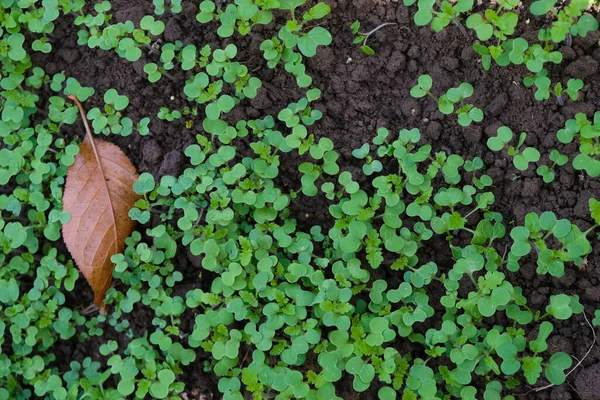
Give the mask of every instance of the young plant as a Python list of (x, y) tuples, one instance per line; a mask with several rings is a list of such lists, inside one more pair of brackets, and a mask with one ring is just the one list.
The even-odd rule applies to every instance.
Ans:
[(200, 3), (199, 8), (199, 12), (196, 17), (197, 21), (201, 23), (207, 23), (214, 20), (219, 21), (220, 25), (216, 32), (219, 36), (224, 38), (232, 36), (236, 29), (241, 35), (246, 35), (251, 31), (252, 27), (258, 24), (265, 25), (271, 22), (273, 17), (272, 10), (279, 8), (279, 3), (272, 1), (267, 1), (257, 4), (250, 1), (239, 1), (229, 4), (225, 8), (217, 7), (214, 1), (206, 0)]
[(392, 25), (396, 25), (396, 23), (385, 23), (381, 24), (375, 28), (368, 32), (364, 33), (359, 31), (360, 27), (359, 21), (354, 21), (350, 27), (352, 32), (355, 36), (352, 43), (357, 44), (361, 43), (360, 48), (365, 54), (370, 55), (374, 55), (375, 51), (370, 47), (366, 43), (369, 37), (374, 33), (380, 29), (386, 26)]
[(583, 88), (584, 84), (583, 80), (577, 79), (569, 79), (567, 82), (567, 86), (565, 89), (559, 81), (555, 86), (553, 91), (556, 98), (557, 102), (560, 106), (564, 104), (563, 93), (567, 94), (568, 97), (573, 101), (577, 101), (579, 98), (579, 91)]
[(579, 96), (579, 91), (583, 88), (584, 84), (582, 80), (576, 79), (569, 79), (566, 88), (559, 82), (551, 89), (551, 80), (547, 77), (548, 71), (544, 68), (534, 76), (526, 76), (523, 81), (525, 86), (529, 87), (534, 85), (538, 88), (535, 94), (535, 98), (539, 101), (550, 99), (551, 92), (556, 98), (557, 105), (564, 105), (563, 93), (566, 93), (571, 100), (574, 101), (578, 100)]
[(550, 98), (550, 92), (551, 80), (547, 77), (548, 72), (544, 67), (540, 72), (533, 76), (528, 76), (524, 77), (523, 82), (526, 87), (530, 87), (535, 85), (537, 89), (534, 96), (536, 100), (541, 101), (546, 100)]
[(122, 111), (129, 105), (129, 99), (125, 96), (119, 95), (116, 90), (111, 88), (105, 92), (104, 99), (105, 106), (103, 110), (97, 108), (93, 108), (88, 111), (87, 116), (92, 122), (92, 127), (95, 133), (101, 133), (105, 135), (114, 134), (118, 134), (122, 136), (127, 136), (131, 134), (133, 130), (133, 123), (131, 119), (127, 117), (122, 117)]
[(593, 15), (583, 13), (590, 7), (590, 1), (571, 1), (566, 5), (560, 8), (556, 6), (557, 0), (536, 0), (530, 6), (530, 12), (537, 16), (546, 14), (550, 12), (556, 19), (552, 23), (552, 27), (543, 31), (552, 41), (558, 44), (568, 39), (572, 36), (578, 36), (585, 37), (587, 33), (598, 29), (598, 22)]
[(579, 139), (579, 154), (577, 154), (572, 163), (573, 167), (577, 170), (585, 170), (590, 177), (595, 177), (600, 176), (600, 160), (597, 158), (600, 153), (600, 112), (596, 112), (592, 121), (588, 120), (585, 114), (581, 113), (576, 114), (575, 119), (566, 120), (565, 127), (557, 131), (557, 137), (560, 142), (566, 144), (573, 142), (576, 138)]
[(167, 1), (170, 3), (169, 6), (165, 6), (165, 0), (153, 0), (154, 10), (155, 15), (163, 15), (166, 10), (173, 14), (178, 14), (182, 11), (181, 0), (173, 0)]
[(560, 154), (559, 150), (553, 149), (550, 154), (549, 157), (552, 162), (550, 166), (545, 165), (541, 165), (537, 168), (536, 173), (543, 178), (544, 183), (549, 183), (553, 181), (556, 175), (555, 172), (555, 167), (565, 165), (568, 161), (568, 156)]
[(306, 57), (313, 57), (316, 53), (316, 49), (321, 45), (326, 46), (332, 43), (332, 39), (331, 34), (325, 28), (318, 26), (312, 28), (305, 32), (303, 31), (308, 23), (317, 19), (322, 19), (331, 12), (330, 7), (324, 3), (318, 3), (304, 13), (301, 20), (297, 20), (295, 16), (295, 10), (299, 4), (294, 4), (283, 7), (291, 12), (292, 19), (288, 21), (279, 31), (278, 36), (286, 48), (292, 49), (296, 46), (301, 54)]
[[(447, 0), (442, 0), (440, 3), (435, 0), (419, 0), (417, 4), (418, 10), (414, 16), (414, 21), (417, 26), (424, 26), (431, 24), (432, 31), (439, 32), (452, 22), (464, 30), (459, 20), (460, 16), (469, 12), (473, 8), (474, 0), (459, 0), (455, 2), (451, 2)], [(405, 1), (405, 5), (412, 5), (416, 0)]]
[(518, 14), (512, 12), (520, 3), (515, 0), (502, 0), (498, 2), (499, 8), (496, 10), (490, 8), (486, 9), (483, 15), (474, 13), (469, 16), (466, 21), (467, 28), (475, 30), (477, 37), (480, 41), (486, 41), (494, 37), (498, 40), (497, 47), (510, 36), (514, 34), (515, 29), (518, 23)]
[[(458, 119), (458, 123), (462, 126), (469, 126), (473, 122), (481, 122), (483, 119), (483, 111), (471, 104), (464, 104), (464, 100), (472, 96), (473, 92), (473, 88), (471, 84), (467, 83), (461, 83), (458, 87), (449, 89), (446, 93), (440, 97), (438, 104), (440, 111), (445, 114), (457, 113)], [(455, 112), (455, 105), (459, 104), (459, 108)]]
[[(525, 64), (528, 70), (535, 74), (541, 73), (544, 69), (544, 65), (549, 62), (556, 64), (560, 64), (562, 60), (562, 53), (553, 49), (553, 47), (548, 45), (543, 46), (538, 43), (531, 45), (523, 38), (519, 37), (514, 39), (509, 39), (496, 46), (491, 46), (487, 47), (476, 42), (473, 46), (474, 51), (482, 57), (482, 66), (485, 70), (489, 70), (493, 59), (499, 66), (507, 66), (510, 64), (518, 65)], [(544, 40), (542, 36), (539, 40)]]
[[(450, 89), (438, 99), (431, 93), (432, 81), (431, 77), (427, 74), (419, 76), (417, 85), (411, 88), (410, 95), (416, 98), (421, 98), (427, 95), (434, 99), (438, 104), (439, 110), (444, 114), (448, 115), (454, 112), (458, 115), (458, 123), (462, 126), (469, 126), (473, 121), (480, 122), (483, 120), (483, 111), (471, 104), (465, 104), (464, 100), (472, 96), (473, 92), (473, 87), (468, 83), (461, 83), (458, 87)], [(459, 108), (455, 110), (457, 103)]]
[(157, 114), (157, 118), (161, 120), (172, 121), (177, 120), (175, 119), (180, 119), (182, 115), (181, 111), (177, 110), (170, 111), (167, 107), (161, 107), (158, 113)]
[[(537, 260), (537, 273), (542, 275), (548, 273), (553, 276), (560, 277), (564, 275), (564, 262), (571, 262), (579, 266), (583, 262), (583, 258), (591, 251), (591, 247), (586, 237), (588, 231), (582, 233), (578, 228), (567, 220), (558, 218), (551, 212), (545, 212), (540, 215), (533, 213), (526, 214), (525, 225), (513, 228), (510, 234), (513, 241), (508, 258), (507, 268), (512, 271), (519, 270), (518, 262), (520, 258), (531, 253), (532, 246), (536, 248), (535, 253)], [(550, 248), (547, 239), (551, 234), (561, 246), (557, 249)]]
[[(513, 165), (519, 170), (524, 171), (528, 169), (530, 163), (539, 161), (540, 157), (540, 152), (536, 149), (531, 147), (527, 147), (521, 150), (527, 136), (526, 132), (522, 132), (519, 137), (519, 140), (516, 146), (512, 146), (508, 147), (508, 154), (513, 156)], [(506, 147), (513, 138), (513, 133), (511, 129), (505, 126), (498, 128), (497, 137), (490, 137), (487, 142), (488, 147), (493, 151), (499, 151)]]
[(150, 35), (155, 36), (159, 36), (164, 32), (165, 28), (165, 24), (159, 20), (155, 20), (153, 16), (147, 15), (140, 20), (140, 29), (147, 31)]

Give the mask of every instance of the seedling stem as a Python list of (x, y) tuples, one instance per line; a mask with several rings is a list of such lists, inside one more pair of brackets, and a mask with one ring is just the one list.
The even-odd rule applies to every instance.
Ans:
[(360, 32), (358, 32), (359, 35), (364, 36), (365, 36), (365, 40), (364, 40), (363, 44), (366, 44), (366, 42), (369, 36), (374, 33), (378, 30), (386, 26), (391, 25), (397, 25), (397, 23), (389, 22), (388, 22), (380, 25), (370, 31), (366, 33)]
[(367, 46), (366, 43), (369, 37), (374, 33), (380, 29), (386, 26), (393, 25), (397, 25), (397, 23), (389, 22), (385, 23), (383, 23), (378, 26), (370, 31), (365, 33), (361, 32), (356, 32), (359, 36), (364, 36), (364, 39), (361, 47), (360, 47), (362, 51), (366, 54), (370, 55), (374, 54), (374, 51)]

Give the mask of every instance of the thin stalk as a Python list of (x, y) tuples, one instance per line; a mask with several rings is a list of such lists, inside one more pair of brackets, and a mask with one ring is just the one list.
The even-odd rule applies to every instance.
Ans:
[[(467, 40), (471, 40), (466, 30), (460, 21), (459, 22), (456, 18), (452, 18), (451, 20), (461, 31)], [(436, 0), (436, 3), (441, 9), (442, 5), (440, 0)]]
[(393, 25), (397, 25), (397, 23), (389, 22), (388, 22), (380, 25), (370, 31), (365, 33), (361, 32), (357, 32), (357, 34), (365, 37), (364, 41), (363, 42), (363, 46), (366, 46), (366, 43), (370, 35), (371, 35), (380, 29), (386, 26)]
[[(397, 25), (397, 23), (389, 22), (385, 23), (384, 23), (378, 26), (372, 30), (366, 33), (361, 32), (357, 32), (359, 35), (368, 37), (375, 32), (380, 29), (386, 26), (393, 25)], [(366, 43), (366, 38), (365, 41)]]
[(433, 99), (434, 101), (435, 99), (435, 102), (439, 104), (439, 99), (428, 91), (427, 90), (427, 95)]
[[(592, 333), (592, 339), (591, 344), (588, 349), (584, 356), (581, 360), (578, 360), (578, 363), (565, 374), (565, 379), (578, 368), (580, 367), (583, 362), (589, 355), (595, 345), (596, 339), (596, 333), (594, 328), (588, 319), (586, 314), (584, 310), (583, 315), (585, 321), (590, 328)], [(518, 394), (518, 396), (526, 396), (532, 392), (538, 392), (557, 386), (554, 384), (548, 384), (548, 385), (532, 389), (527, 392), (522, 394)]]
[(583, 232), (583, 235), (586, 236), (593, 230), (599, 226), (600, 225), (596, 224), (594, 225), (587, 230)]

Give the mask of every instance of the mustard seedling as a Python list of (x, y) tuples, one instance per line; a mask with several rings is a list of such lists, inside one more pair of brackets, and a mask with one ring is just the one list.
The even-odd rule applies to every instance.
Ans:
[[(512, 146), (508, 147), (508, 154), (513, 156), (513, 163), (516, 168), (522, 171), (527, 170), (529, 163), (536, 162), (540, 160), (540, 154), (538, 150), (531, 147), (527, 147), (521, 150), (527, 136), (526, 132), (522, 132), (519, 137), (519, 139), (516, 147)], [(513, 138), (513, 133), (511, 129), (505, 126), (503, 126), (498, 128), (497, 135), (498, 136), (489, 138), (487, 142), (488, 147), (493, 151), (499, 151), (506, 147)]]
[(356, 36), (353, 41), (354, 44), (362, 43), (359, 48), (366, 54), (369, 55), (374, 55), (375, 51), (370, 47), (366, 43), (369, 37), (377, 31), (385, 26), (396, 25), (396, 23), (389, 22), (381, 24), (375, 28), (370, 31), (365, 33), (359, 31), (360, 27), (359, 21), (354, 21), (350, 26), (352, 33)]
[(538, 16), (544, 15), (550, 13), (556, 18), (552, 23), (551, 28), (542, 30), (553, 42), (560, 43), (566, 40), (571, 36), (578, 36), (585, 37), (589, 31), (598, 30), (598, 23), (595, 17), (584, 12), (590, 7), (590, 1), (571, 1), (563, 7), (557, 7), (557, 0), (536, 0), (530, 6), (530, 11), (533, 15)]
[[(469, 103), (465, 103), (464, 100), (472, 96), (473, 92), (473, 88), (471, 84), (467, 83), (462, 83), (457, 87), (449, 89), (445, 94), (438, 98), (431, 94), (432, 80), (429, 75), (425, 74), (419, 77), (416, 85), (410, 90), (411, 97), (418, 98), (429, 96), (437, 102), (439, 110), (444, 114), (448, 115), (455, 112), (458, 117), (458, 123), (462, 126), (468, 126), (473, 122), (481, 122), (483, 119), (483, 111)], [(456, 106), (460, 107), (455, 110)]]
[(537, 174), (542, 177), (545, 183), (549, 183), (553, 181), (556, 175), (555, 170), (555, 166), (561, 166), (565, 165), (568, 161), (568, 156), (561, 154), (558, 150), (554, 149), (550, 153), (549, 157), (552, 162), (551, 166), (543, 165), (539, 166), (536, 171)]

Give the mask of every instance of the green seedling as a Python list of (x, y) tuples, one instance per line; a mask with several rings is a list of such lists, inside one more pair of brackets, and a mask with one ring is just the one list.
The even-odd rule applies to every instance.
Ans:
[(96, 107), (89, 110), (87, 116), (92, 122), (92, 127), (96, 133), (101, 133), (105, 135), (114, 134), (118, 134), (122, 136), (127, 136), (131, 134), (133, 130), (133, 123), (131, 119), (127, 117), (122, 117), (122, 112), (129, 104), (129, 100), (127, 96), (119, 95), (116, 90), (111, 88), (105, 92), (104, 97), (105, 106), (102, 110)]
[(170, 111), (169, 109), (165, 107), (161, 107), (157, 115), (157, 118), (168, 121), (173, 121), (182, 117), (182, 115), (181, 111), (177, 110)]
[(281, 62), (284, 63), (285, 70), (295, 76), (297, 85), (302, 88), (309, 87), (312, 82), (312, 78), (306, 74), (306, 68), (302, 60), (302, 55), (289, 48), (277, 37), (273, 37), (272, 39), (263, 41), (260, 48), (263, 52), (269, 68), (273, 68)]
[(150, 119), (149, 117), (145, 117), (140, 120), (136, 126), (136, 129), (140, 135), (145, 136), (149, 134), (150, 134), (149, 123), (150, 125)]
[(129, 104), (129, 100), (127, 96), (119, 95), (115, 89), (110, 89), (105, 92), (104, 98), (104, 102), (108, 105), (112, 106), (116, 111), (121, 111), (125, 109)]
[(555, 167), (565, 165), (568, 161), (568, 156), (560, 154), (558, 150), (554, 149), (550, 153), (549, 157), (552, 162), (551, 166), (549, 167), (546, 165), (542, 165), (537, 168), (536, 173), (543, 178), (544, 183), (549, 183), (553, 181), (556, 175), (555, 172)]
[(479, 43), (474, 43), (473, 48), (482, 58), (482, 66), (485, 70), (489, 70), (493, 59), (499, 66), (507, 66), (511, 63), (517, 65), (525, 64), (528, 70), (535, 74), (541, 73), (544, 69), (544, 65), (549, 62), (560, 64), (562, 60), (562, 53), (553, 50), (551, 46), (543, 46), (539, 44), (530, 45), (525, 38), (519, 38), (503, 40), (497, 45), (486, 46)]
[(369, 176), (377, 172), (381, 172), (383, 168), (382, 163), (378, 160), (371, 157), (369, 153), (370, 151), (369, 145), (366, 142), (361, 148), (353, 150), (352, 154), (355, 158), (360, 159), (365, 159), (365, 163), (363, 166), (363, 171), (365, 175)]
[(42, 37), (44, 38), (34, 40), (32, 44), (32, 50), (47, 54), (49, 54), (52, 50), (52, 46), (51, 44), (47, 42), (47, 37)]
[(316, 54), (316, 50), (319, 45), (327, 46), (327, 45), (331, 44), (332, 38), (329, 32), (325, 29), (321, 27), (316, 27), (311, 29), (308, 33), (300, 37), (298, 41), (298, 47), (300, 51), (303, 55), (307, 57), (311, 57)]
[(527, 68), (527, 69), (533, 73), (540, 73), (543, 69), (545, 63), (550, 62), (556, 64), (560, 64), (562, 61), (562, 54), (558, 51), (551, 51), (538, 44), (535, 44), (526, 48), (526, 52), (522, 52), (522, 48), (526, 46), (515, 47), (516, 43), (513, 42), (513, 48), (509, 53), (509, 58), (512, 63), (517, 64), (522, 58)]
[(505, 126), (502, 126), (498, 128), (496, 137), (490, 137), (487, 141), (487, 145), (490, 150), (495, 151), (501, 151), (511, 141), (513, 137), (513, 133), (511, 129)]
[(97, 15), (84, 14), (81, 9), (77, 11), (81, 14), (76, 17), (74, 22), (76, 26), (86, 26), (89, 30), (81, 29), (78, 33), (78, 44), (83, 45), (90, 45), (91, 48), (98, 44), (98, 38), (103, 34), (100, 30), (101, 27), (110, 20), (111, 16), (108, 12), (112, 7), (109, 1), (101, 1), (103, 2), (96, 3), (93, 8)]
[(572, 1), (565, 6), (558, 9), (556, 6), (557, 0), (536, 0), (530, 6), (530, 12), (534, 15), (544, 15), (550, 12), (557, 18), (552, 23), (552, 27), (543, 31), (554, 43), (560, 43), (568, 39), (570, 41), (570, 36), (578, 36), (585, 37), (587, 33), (598, 29), (598, 23), (595, 17), (584, 13), (590, 6), (590, 1)]
[(163, 0), (153, 0), (154, 12), (155, 14), (160, 16), (161, 15), (165, 12), (165, 1)]
[(165, 28), (165, 24), (159, 20), (155, 20), (153, 16), (147, 15), (140, 20), (140, 26), (142, 30), (148, 31), (151, 35), (156, 36), (160, 35), (164, 32)]
[(185, 71), (188, 71), (193, 69), (197, 66), (201, 68), (205, 68), (209, 63), (209, 58), (212, 52), (210, 46), (208, 45), (205, 46), (198, 51), (198, 50), (194, 44), (189, 44), (182, 48), (178, 55), (178, 60), (181, 64), (181, 68)]
[(134, 62), (140, 59), (142, 55), (142, 52), (140, 48), (138, 43), (134, 40), (130, 38), (123, 38), (118, 42), (117, 53), (122, 57), (126, 59), (131, 62)]
[[(439, 2), (435, 0), (418, 0), (418, 10), (414, 16), (414, 21), (417, 26), (424, 26), (430, 24), (432, 29), (437, 33), (453, 22), (464, 31), (464, 29), (460, 23), (459, 19), (461, 15), (469, 12), (473, 7), (473, 0), (459, 0), (455, 2), (450, 2), (446, 0)], [(409, 1), (408, 5), (414, 3), (414, 1)], [(437, 4), (438, 10), (434, 9)]]
[(164, 68), (161, 72), (161, 69), (157, 64), (153, 63), (149, 63), (144, 65), (143, 69), (146, 74), (147, 74), (148, 80), (149, 82), (153, 83), (159, 81), (162, 76), (163, 71), (164, 73)]
[(567, 87), (563, 88), (562, 84), (559, 81), (551, 90), (551, 80), (547, 77), (548, 71), (544, 68), (534, 76), (525, 77), (523, 81), (526, 87), (534, 85), (538, 88), (535, 94), (535, 98), (539, 101), (541, 101), (549, 99), (551, 94), (555, 95), (557, 104), (564, 105), (563, 93), (566, 93), (571, 100), (575, 101), (579, 99), (579, 91), (583, 88), (584, 84), (582, 80), (576, 79), (569, 79), (567, 82)]
[(469, 126), (473, 121), (480, 122), (483, 120), (483, 114), (482, 110), (470, 104), (464, 104), (464, 100), (472, 96), (473, 92), (473, 87), (468, 83), (461, 83), (458, 87), (449, 89), (446, 93), (440, 97), (438, 104), (440, 111), (445, 114), (451, 114), (454, 110), (456, 103), (461, 107), (456, 110), (458, 121), (461, 126)]
[(542, 69), (541, 71), (534, 76), (529, 76), (524, 78), (523, 81), (525, 86), (528, 87), (535, 85), (537, 89), (534, 96), (535, 96), (536, 100), (541, 101), (546, 100), (550, 98), (550, 93), (551, 80), (547, 77), (548, 72), (546, 69)]
[(366, 43), (369, 37), (374, 33), (380, 29), (386, 26), (392, 25), (396, 25), (396, 23), (385, 23), (381, 24), (375, 28), (368, 32), (359, 32), (360, 26), (359, 21), (355, 21), (351, 24), (350, 28), (355, 37), (352, 42), (355, 44), (363, 43), (360, 46), (360, 48), (365, 54), (370, 55), (374, 55), (375, 51), (370, 47)]
[[(326, 46), (330, 44), (332, 40), (331, 34), (324, 28), (320, 26), (316, 26), (308, 30), (307, 24), (312, 23), (312, 21), (323, 18), (330, 13), (331, 9), (326, 3), (318, 3), (303, 14), (301, 19), (296, 19), (295, 12), (296, 8), (304, 3), (304, 0), (281, 3), (281, 8), (289, 11), (291, 15), (291, 19), (279, 30), (278, 37), (281, 42), (287, 49), (292, 50), (297, 47), (301, 54), (306, 57), (313, 57), (316, 53), (316, 49), (321, 45)], [(284, 56), (294, 64), (287, 63), (286, 68), (299, 65), (302, 61), (296, 57), (291, 61), (292, 54), (288, 54)], [(292, 73), (297, 76), (303, 74), (303, 70)]]
[(579, 139), (579, 154), (577, 154), (572, 163), (573, 167), (577, 170), (585, 170), (590, 177), (595, 177), (600, 176), (600, 160), (597, 159), (597, 155), (600, 154), (600, 112), (596, 112), (592, 121), (588, 120), (585, 114), (581, 113), (576, 114), (575, 119), (566, 120), (565, 127), (557, 131), (557, 137), (560, 142), (567, 144), (573, 142), (576, 138)]
[(432, 95), (430, 91), (432, 87), (433, 82), (431, 76), (426, 74), (424, 74), (419, 76), (417, 81), (417, 85), (411, 88), (410, 93), (412, 97), (416, 98), (420, 98), (424, 97), (428, 95), (433, 98), (437, 103), (438, 99)]
[(518, 15), (512, 11), (519, 3), (515, 1), (506, 1), (498, 4), (501, 6), (498, 10), (486, 9), (483, 15), (479, 14), (472, 14), (467, 18), (466, 23), (467, 28), (475, 30), (477, 37), (480, 41), (486, 41), (494, 37), (498, 39), (497, 46), (503, 43), (509, 36), (513, 35), (518, 22)]
[(554, 86), (553, 92), (559, 105), (563, 105), (564, 101), (562, 96), (564, 92), (572, 101), (577, 101), (579, 98), (579, 91), (583, 88), (584, 84), (583, 80), (577, 79), (569, 79), (567, 82), (567, 87), (563, 88), (562, 84), (559, 82)]
[[(564, 262), (571, 262), (579, 266), (583, 262), (583, 258), (591, 251), (591, 246), (586, 238), (587, 232), (582, 232), (567, 220), (558, 220), (552, 212), (545, 212), (540, 215), (533, 213), (527, 214), (524, 226), (513, 228), (510, 235), (514, 242), (511, 247), (507, 266), (511, 271), (519, 270), (518, 260), (531, 252), (532, 246), (536, 248), (538, 274), (549, 274), (556, 277), (564, 276)], [(551, 249), (546, 241), (551, 234), (562, 246), (558, 249)]]
[(316, 53), (316, 49), (321, 45), (326, 46), (330, 44), (332, 40), (331, 34), (325, 29), (321, 27), (315, 27), (306, 33), (298, 34), (294, 31), (290, 31), (285, 25), (279, 32), (278, 36), (287, 48), (294, 48), (296, 45), (301, 54), (307, 57), (313, 57)]
[(169, 0), (169, 6), (165, 6), (165, 0), (153, 0), (154, 12), (157, 15), (163, 15), (166, 10), (174, 14), (178, 14), (182, 11), (181, 0)]
[(152, 42), (151, 36), (156, 36), (160, 35), (164, 32), (165, 26), (163, 22), (155, 20), (153, 16), (143, 16), (140, 22), (140, 28), (135, 28), (134, 24), (130, 21), (108, 25), (102, 29), (99, 29), (110, 20), (110, 15), (105, 14), (110, 8), (110, 4), (107, 6), (96, 7), (108, 2), (96, 4), (95, 9), (99, 14), (95, 16), (82, 14), (83, 15), (75, 19), (75, 24), (87, 26), (87, 30), (83, 29), (78, 32), (78, 44), (82, 45), (86, 45), (92, 48), (100, 48), (104, 50), (114, 50), (121, 57), (133, 62), (139, 60), (142, 55), (141, 47), (146, 47), (155, 53), (156, 50), (150, 46)]
[(218, 98), (216, 102), (211, 103), (206, 106), (206, 116), (211, 120), (215, 120), (219, 119), (222, 113), (227, 113), (231, 111), (235, 105), (235, 99), (228, 95), (223, 95)]
[[(539, 161), (540, 157), (540, 152), (536, 149), (531, 147), (527, 147), (522, 150), (521, 149), (526, 139), (527, 135), (524, 131), (519, 135), (519, 140), (516, 147), (512, 146), (508, 147), (508, 154), (513, 156), (513, 163), (516, 168), (522, 171), (527, 170), (530, 163)], [(511, 129), (505, 126), (503, 126), (498, 128), (497, 135), (498, 136), (489, 138), (487, 142), (488, 147), (493, 151), (499, 151), (506, 147), (513, 138), (513, 133)]]
[[(442, 113), (447, 115), (456, 112), (458, 117), (458, 121), (461, 126), (469, 126), (473, 121), (480, 122), (483, 120), (483, 111), (471, 104), (464, 104), (464, 100), (473, 95), (473, 87), (468, 83), (461, 83), (458, 87), (450, 89), (443, 95), (439, 99), (432, 95), (430, 91), (432, 86), (432, 78), (427, 74), (419, 76), (417, 85), (411, 88), (410, 95), (416, 98), (421, 98), (427, 95), (434, 99), (438, 104), (439, 109)], [(455, 104), (459, 104), (459, 108), (455, 111)]]
[[(546, 308), (546, 315), (550, 315), (557, 319), (562, 320), (568, 319), (573, 315), (583, 312), (583, 306), (579, 302), (579, 297), (576, 295), (571, 296), (564, 294), (557, 295), (550, 296), (550, 304)], [(543, 318), (543, 316), (539, 318)]]
[(308, 57), (312, 57), (318, 45), (327, 45), (331, 43), (331, 36), (327, 30), (318, 26), (307, 32), (300, 32), (307, 23), (325, 17), (330, 11), (330, 7), (324, 3), (318, 3), (303, 14), (301, 20), (296, 20), (295, 9), (305, 3), (305, 0), (291, 1), (281, 3), (274, 1), (267, 1), (256, 4), (250, 1), (238, 0), (233, 4), (229, 4), (225, 9), (217, 8), (213, 1), (207, 0), (200, 3), (200, 12), (197, 16), (197, 20), (202, 23), (208, 23), (214, 19), (220, 21), (220, 26), (217, 30), (217, 34), (222, 37), (231, 37), (236, 29), (240, 34), (245, 35), (249, 33), (254, 25), (258, 24), (265, 25), (272, 21), (272, 10), (277, 8), (290, 11), (292, 19), (287, 22), (280, 32), (280, 38), (286, 43), (286, 47), (291, 48), (297, 45), (302, 54)]
[(524, 143), (527, 136), (525, 132), (522, 132), (519, 137), (519, 141), (516, 147), (509, 147), (508, 152), (509, 155), (513, 156), (513, 163), (516, 168), (522, 171), (528, 170), (529, 163), (534, 163), (540, 160), (540, 154), (538, 150), (531, 147), (527, 147), (522, 150), (519, 150)]

